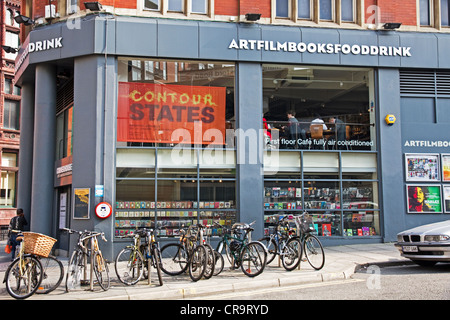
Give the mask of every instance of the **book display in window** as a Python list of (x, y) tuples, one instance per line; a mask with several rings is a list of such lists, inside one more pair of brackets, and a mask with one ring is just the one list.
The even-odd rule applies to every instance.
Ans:
[[(138, 228), (155, 228), (155, 221), (158, 228), (157, 234), (162, 237), (179, 236), (181, 228), (186, 227), (193, 223), (199, 223), (212, 226), (215, 221), (221, 226), (230, 227), (236, 221), (233, 201), (213, 202), (205, 202), (187, 201), (167, 201), (163, 202), (145, 201), (117, 201), (115, 213), (115, 236), (122, 236), (132, 233)], [(219, 236), (223, 234), (222, 228), (215, 226), (208, 230), (208, 235)], [(201, 210), (196, 207), (200, 207), (209, 210)]]
[(302, 210), (301, 195), (301, 188), (295, 187), (266, 187), (264, 190), (264, 209), (267, 210), (273, 209), (278, 210)]

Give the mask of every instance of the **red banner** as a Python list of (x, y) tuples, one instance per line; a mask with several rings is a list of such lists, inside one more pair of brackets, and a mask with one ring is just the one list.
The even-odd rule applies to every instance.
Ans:
[(225, 144), (225, 123), (226, 87), (211, 87), (155, 84), (128, 82), (119, 82), (117, 141), (138, 142), (203, 144)]

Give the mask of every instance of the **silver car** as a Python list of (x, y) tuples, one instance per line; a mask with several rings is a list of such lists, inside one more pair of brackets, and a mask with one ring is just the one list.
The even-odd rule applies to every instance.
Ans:
[(397, 241), (395, 245), (400, 252), (402, 256), (410, 259), (419, 265), (424, 266), (432, 266), (438, 262), (450, 262), (450, 220), (445, 221), (421, 226), (401, 232), (397, 236)]

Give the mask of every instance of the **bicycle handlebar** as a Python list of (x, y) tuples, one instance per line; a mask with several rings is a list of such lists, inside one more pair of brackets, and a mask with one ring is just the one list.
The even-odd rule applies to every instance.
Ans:
[(88, 231), (89, 230), (80, 231), (72, 229), (66, 228), (64, 228), (60, 229), (69, 233), (69, 234), (78, 233), (80, 237), (84, 234), (86, 234), (86, 236), (82, 239), (85, 240), (94, 237), (101, 236), (104, 241), (107, 242), (107, 240), (105, 237), (104, 232)]

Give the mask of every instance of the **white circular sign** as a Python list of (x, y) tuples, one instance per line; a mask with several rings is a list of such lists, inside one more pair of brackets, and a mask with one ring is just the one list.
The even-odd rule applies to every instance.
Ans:
[(95, 209), (95, 214), (96, 212), (97, 217), (104, 219), (109, 217), (111, 215), (112, 211), (112, 207), (109, 203), (105, 202), (102, 202), (98, 204)]

